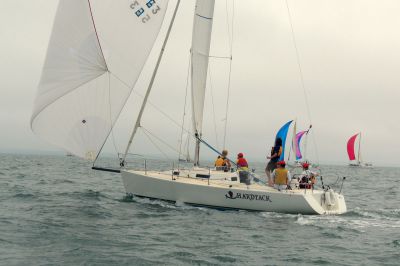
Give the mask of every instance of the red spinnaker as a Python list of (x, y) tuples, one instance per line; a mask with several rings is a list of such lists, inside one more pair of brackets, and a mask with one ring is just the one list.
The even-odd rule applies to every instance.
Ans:
[(354, 147), (355, 141), (359, 133), (356, 134), (349, 139), (347, 143), (347, 151), (349, 158), (349, 160), (355, 160), (355, 158), (356, 160)]

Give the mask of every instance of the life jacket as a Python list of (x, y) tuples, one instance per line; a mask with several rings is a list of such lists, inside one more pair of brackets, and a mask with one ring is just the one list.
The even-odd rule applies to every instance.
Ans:
[(218, 158), (215, 162), (215, 166), (218, 167), (225, 166), (225, 160), (222, 158)]
[(237, 165), (240, 169), (241, 168), (245, 167), (248, 168), (248, 164), (246, 160), (247, 159), (242, 158), (238, 158), (237, 163)]
[(276, 153), (277, 153), (278, 156), (275, 157), (270, 160), (273, 162), (278, 162), (280, 158), (280, 156), (282, 152), (282, 146), (274, 146), (271, 151), (271, 156)]
[(288, 170), (284, 168), (278, 168), (274, 170), (275, 172), (275, 178), (274, 183), (278, 185), (286, 185), (288, 180)]

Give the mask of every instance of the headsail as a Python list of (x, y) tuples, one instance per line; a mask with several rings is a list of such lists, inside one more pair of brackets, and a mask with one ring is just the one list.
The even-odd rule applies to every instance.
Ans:
[(302, 159), (301, 149), (300, 148), (300, 144), (301, 140), (304, 135), (305, 134), (309, 131), (307, 129), (306, 131), (302, 131), (297, 133), (295, 137), (296, 141), (295, 139), (295, 144), (296, 158), (297, 160)]
[(275, 139), (281, 138), (282, 142), (282, 152), (280, 156), (279, 160), (284, 160), (285, 156), (284, 158), (285, 147), (286, 139), (289, 127), (290, 127), (290, 125), (293, 121), (293, 119), (282, 126), (278, 132)]
[[(191, 76), (192, 98), (193, 124), (194, 132), (201, 137), (202, 132), (203, 112), (205, 97), (208, 65), (213, 19), (214, 8), (215, 0), (197, 0), (195, 9), (192, 40), (191, 55)], [(199, 142), (196, 146), (195, 164), (198, 164)]]
[(155, 41), (163, 21), (168, 1), (140, 0), (130, 1), (96, 0), (60, 0), (55, 19), (31, 120), (31, 125), (34, 132), (46, 140), (78, 156), (90, 159), (94, 159), (102, 147), (118, 117), (137, 80)]
[(349, 159), (350, 160), (354, 160), (356, 159), (354, 147), (355, 141), (357, 137), (360, 134), (358, 133), (354, 135), (348, 140), (347, 145), (347, 151)]

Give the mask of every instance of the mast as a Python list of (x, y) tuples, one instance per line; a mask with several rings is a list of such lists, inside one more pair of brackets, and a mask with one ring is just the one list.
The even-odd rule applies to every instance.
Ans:
[(310, 124), (308, 129), (305, 134), (306, 135), (305, 137), (304, 146), (304, 150), (303, 152), (304, 156), (304, 160), (307, 161), (308, 161), (307, 157), (307, 153), (308, 135), (312, 127), (312, 124)]
[(180, 3), (181, 0), (177, 0), (177, 1), (171, 21), (169, 25), (168, 30), (166, 35), (155, 67), (149, 84), (139, 113), (134, 127), (130, 138), (123, 157), (121, 162), (121, 166), (124, 166), (125, 160), (128, 153), (134, 137), (137, 131), (137, 130), (140, 126), (141, 119), (151, 90), (161, 61), (162, 57), (164, 53), (167, 42), (169, 38), (170, 34)]
[(291, 155), (291, 154), (292, 149), (295, 157), (295, 161), (296, 159), (296, 153), (297, 149), (296, 140), (296, 133), (297, 117), (294, 121), (293, 131), (292, 136), (291, 148), (289, 150), (288, 160), (287, 160), (289, 163)]
[(361, 137), (361, 131), (359, 134), (358, 152), (358, 157), (357, 155), (358, 164), (362, 163), (361, 162), (360, 155), (360, 151)]
[(189, 162), (190, 162), (190, 158), (189, 147), (189, 135), (188, 135), (186, 143), (186, 161)]
[[(196, 138), (195, 148), (194, 163), (195, 166), (199, 166), (199, 162), (200, 146), (200, 140)], [(199, 137), (201, 138), (201, 134)], [(198, 136), (197, 134), (196, 136)]]

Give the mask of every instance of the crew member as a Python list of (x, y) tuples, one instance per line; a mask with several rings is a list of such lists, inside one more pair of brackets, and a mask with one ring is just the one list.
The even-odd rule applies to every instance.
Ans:
[(240, 183), (244, 183), (248, 185), (250, 185), (249, 170), (247, 161), (244, 157), (243, 153), (239, 153), (237, 156), (237, 162), (236, 162), (238, 170), (239, 175)]
[(277, 168), (272, 172), (272, 176), (274, 183), (274, 188), (278, 189), (280, 191), (287, 188), (290, 178), (291, 180), (290, 172), (285, 168), (286, 164), (285, 161), (281, 161), (277, 162)]

